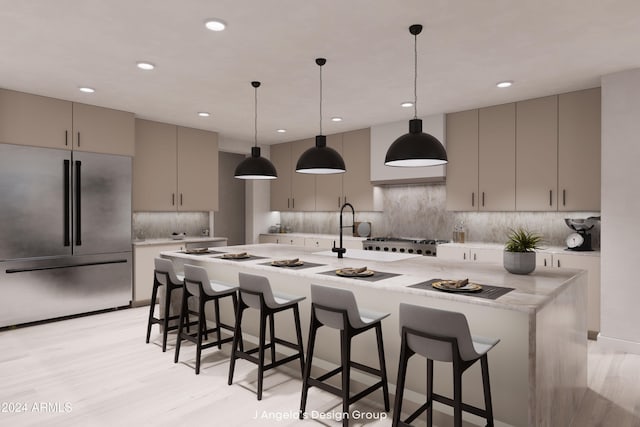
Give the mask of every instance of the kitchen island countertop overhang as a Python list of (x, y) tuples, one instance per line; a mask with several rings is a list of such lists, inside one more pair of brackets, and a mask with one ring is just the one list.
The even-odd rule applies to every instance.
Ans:
[[(400, 342), (397, 311), (400, 301), (462, 312), (467, 316), (472, 333), (502, 339), (489, 357), (495, 415), (497, 419), (510, 425), (568, 425), (586, 389), (586, 273), (581, 270), (558, 269), (553, 271), (543, 270), (524, 276), (512, 275), (500, 266), (446, 261), (431, 257), (417, 257), (388, 262), (349, 258), (349, 249), (344, 259), (318, 254), (317, 249), (273, 244), (261, 244), (213, 248), (221, 252), (246, 252), (257, 257), (245, 261), (221, 259), (219, 253), (206, 256), (164, 251), (163, 256), (173, 260), (178, 270), (187, 263), (204, 266), (212, 279), (236, 283), (239, 271), (263, 275), (269, 278), (275, 290), (307, 296), (301, 307), (304, 331), (308, 330), (310, 300), (309, 285), (315, 283), (351, 289), (362, 307), (373, 310), (390, 312), (391, 316), (383, 324), (387, 366), (391, 383), (395, 379)], [(435, 279), (464, 279), (485, 285), (514, 288), (510, 292), (494, 300), (465, 295), (418, 289), (409, 286)], [(391, 273), (392, 277), (374, 281), (323, 274), (346, 267), (360, 267), (366, 265), (370, 270)], [(471, 368), (463, 381), (465, 397), (471, 404), (482, 407), (482, 382), (477, 371)], [(319, 265), (303, 269), (270, 266), (270, 261), (294, 258)], [(435, 387), (447, 393), (451, 388), (447, 366), (436, 368)], [(320, 358), (336, 364), (337, 357), (331, 337), (324, 337)], [(421, 366), (406, 386), (419, 393), (424, 393), (425, 369)], [(367, 348), (355, 347), (354, 358), (376, 365)], [(286, 331), (291, 319), (276, 319)], [(256, 330), (243, 331), (255, 335)]]

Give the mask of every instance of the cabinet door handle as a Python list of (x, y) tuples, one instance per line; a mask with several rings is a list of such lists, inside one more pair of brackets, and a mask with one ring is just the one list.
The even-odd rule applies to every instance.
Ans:
[(547, 264), (547, 260), (545, 257), (544, 261), (544, 265), (546, 268)]
[(172, 206), (175, 206), (175, 193), (172, 193), (172, 203), (171, 201)]
[(184, 194), (180, 193), (180, 204), (182, 207), (183, 203), (183, 195)]
[(473, 260), (476, 261), (477, 259), (477, 255), (475, 252), (473, 255)]
[(290, 198), (287, 198), (287, 207), (289, 210), (290, 206)]
[(486, 206), (485, 205), (485, 194), (486, 193), (482, 192), (482, 207)]
[(472, 192), (472, 199), (471, 197), (472, 203), (472, 207), (475, 207), (475, 192)]
[(344, 199), (344, 203), (347, 203), (347, 198), (345, 194)]
[(292, 209), (295, 209), (295, 198), (292, 198)]
[(338, 208), (342, 207), (341, 206), (341, 202), (340, 204), (341, 198), (342, 197), (338, 196)]
[(549, 190), (549, 206), (552, 206), (553, 205), (552, 200), (552, 190)]
[(80, 132), (78, 132), (77, 135), (77, 145), (79, 148), (81, 144), (80, 143)]
[(68, 130), (65, 130), (65, 146), (68, 146)]
[(558, 258), (557, 263), (557, 267), (560, 268), (560, 261)]
[(466, 260), (466, 253), (467, 252), (463, 253), (463, 260)]
[(566, 189), (563, 189), (563, 206), (566, 206)]

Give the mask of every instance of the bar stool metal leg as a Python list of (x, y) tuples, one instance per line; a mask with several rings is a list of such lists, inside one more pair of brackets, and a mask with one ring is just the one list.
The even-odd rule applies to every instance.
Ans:
[(427, 426), (432, 427), (433, 415), (433, 395), (434, 373), (434, 368), (433, 370), (434, 365), (433, 360), (429, 359), (427, 361), (427, 389), (426, 393), (427, 403), (430, 406), (427, 410)]
[(343, 415), (342, 424), (343, 427), (348, 427), (349, 422), (349, 418), (350, 374), (351, 338), (345, 329), (340, 331), (341, 345), (342, 382), (342, 417)]
[(485, 407), (487, 423), (487, 427), (492, 427), (494, 426), (492, 406), (492, 402), (490, 384), (489, 380), (488, 359), (486, 354), (481, 357), (481, 366), (483, 383), (484, 393)]
[(376, 332), (378, 348), (379, 362), (380, 369), (382, 378), (383, 395), (385, 410), (387, 413), (390, 409), (388, 386), (384, 349), (382, 333), (381, 325), (379, 322), (376, 326)]
[(149, 343), (150, 339), (151, 331), (153, 323), (153, 317), (156, 301), (158, 289), (157, 280), (154, 279), (154, 283), (153, 286), (149, 312), (146, 339), (146, 343)]
[(309, 387), (309, 381), (312, 364), (313, 354), (315, 346), (316, 333), (320, 323), (317, 320), (313, 311), (312, 310), (311, 321), (309, 332), (307, 355), (303, 371), (303, 384), (299, 417), (299, 419), (304, 419), (304, 415), (306, 410), (306, 406)]
[(264, 364), (264, 354), (266, 338), (265, 339), (266, 331), (266, 319), (267, 315), (263, 313), (260, 314), (259, 338), (258, 359), (258, 381), (257, 400), (261, 401), (262, 397), (263, 386)]

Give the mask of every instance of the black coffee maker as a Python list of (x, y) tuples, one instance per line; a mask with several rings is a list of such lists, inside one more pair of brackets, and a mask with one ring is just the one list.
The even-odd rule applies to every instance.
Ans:
[(599, 216), (597, 217), (591, 217), (584, 219), (579, 219), (565, 218), (565, 222), (569, 228), (576, 231), (567, 237), (566, 242), (569, 250), (578, 251), (593, 251), (590, 230), (596, 225), (597, 221), (601, 221)]

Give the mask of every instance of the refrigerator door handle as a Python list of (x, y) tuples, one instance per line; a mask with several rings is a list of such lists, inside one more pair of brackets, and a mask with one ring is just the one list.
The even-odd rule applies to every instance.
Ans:
[(90, 262), (74, 264), (54, 266), (33, 267), (27, 268), (22, 268), (6, 269), (5, 272), (7, 274), (11, 274), (28, 272), (39, 271), (53, 270), (71, 268), (80, 267), (95, 266), (112, 264), (116, 264), (127, 263), (127, 259), (117, 259), (113, 260), (96, 262)]
[(64, 160), (64, 170), (63, 175), (64, 196), (63, 201), (64, 205), (63, 209), (64, 223), (64, 246), (67, 247), (71, 245), (70, 220), (71, 222), (70, 213), (70, 175), (71, 171), (70, 166), (70, 160)]
[(75, 221), (76, 225), (75, 236), (75, 246), (82, 246), (81, 217), (81, 161), (76, 160), (75, 163), (76, 172), (75, 177)]

